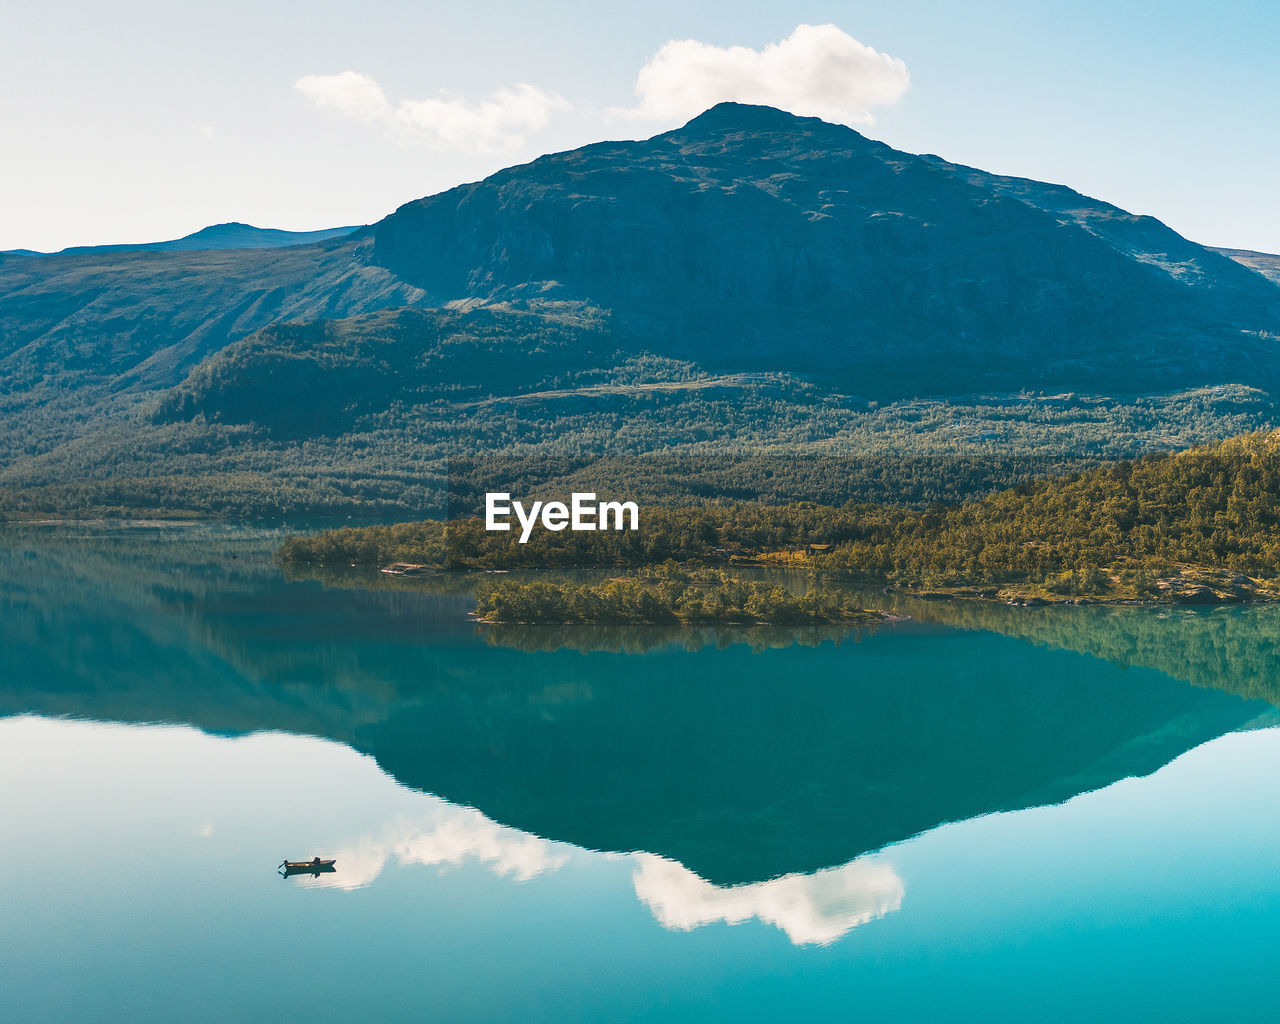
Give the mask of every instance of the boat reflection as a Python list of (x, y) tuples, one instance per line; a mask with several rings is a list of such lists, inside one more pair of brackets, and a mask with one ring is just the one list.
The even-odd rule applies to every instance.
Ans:
[(324, 860), (317, 857), (308, 862), (293, 862), (285, 860), (276, 868), (282, 877), (290, 877), (304, 874), (317, 876), (321, 874), (332, 873), (336, 871), (334, 859)]

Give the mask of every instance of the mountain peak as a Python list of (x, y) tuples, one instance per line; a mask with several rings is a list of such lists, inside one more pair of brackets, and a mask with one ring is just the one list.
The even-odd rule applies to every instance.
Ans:
[(212, 233), (229, 230), (252, 231), (273, 230), (271, 229), (262, 229), (244, 222), (236, 222), (232, 221), (209, 225), (184, 237), (193, 238)]
[(789, 130), (805, 124), (822, 123), (817, 117), (804, 117), (770, 106), (744, 103), (733, 101), (724, 101), (714, 105), (685, 124), (680, 131), (698, 130), (719, 132), (734, 131)]

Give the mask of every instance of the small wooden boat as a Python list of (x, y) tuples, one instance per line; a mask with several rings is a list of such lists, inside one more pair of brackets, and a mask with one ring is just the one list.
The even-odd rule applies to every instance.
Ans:
[(285, 876), (306, 873), (316, 874), (334, 872), (336, 859), (324, 859), (317, 857), (310, 861), (293, 862), (286, 859), (279, 866)]

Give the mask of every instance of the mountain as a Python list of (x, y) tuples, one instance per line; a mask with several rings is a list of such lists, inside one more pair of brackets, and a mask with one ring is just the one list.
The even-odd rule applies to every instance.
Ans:
[[(453, 451), (588, 454), (683, 450), (828, 454), (1002, 445), (1076, 455), (1129, 454), (1275, 425), (1280, 286), (1248, 265), (1184, 239), (1162, 224), (1059, 187), (899, 152), (847, 128), (762, 107), (722, 103), (681, 128), (644, 141), (603, 143), (544, 157), (402, 207), (374, 225), (337, 238), (280, 248), (71, 252), (49, 256), (0, 255), (0, 488), (59, 487), (93, 483), (98, 500), (134, 504), (139, 488), (110, 491), (121, 480), (159, 480), (206, 481), (210, 495), (236, 478), (326, 479), (327, 509), (421, 481), (426, 464)], [(52, 491), (22, 508), (55, 503)]]
[[(55, 255), (136, 251), (191, 251), (274, 248), (317, 242), (350, 234), (358, 229), (358, 225), (308, 231), (290, 231), (258, 227), (237, 222), (209, 226), (177, 239), (148, 243), (125, 243), (70, 247), (62, 250)], [(31, 250), (19, 249), (4, 252), (0, 255), (52, 255)]]
[(1141, 391), (1228, 379), (1272, 379), (1275, 343), (1257, 332), (1280, 327), (1280, 291), (1233, 261), (1184, 239), (1151, 217), (1137, 217), (1059, 186), (991, 175), (940, 160), (903, 154), (847, 128), (760, 107), (722, 103), (680, 129), (643, 142), (602, 144), (550, 156), (403, 207), (373, 227), (375, 260), (442, 303), (452, 300), (521, 301), (550, 294), (612, 309), (618, 328), (666, 354), (718, 369), (775, 369), (832, 374), (875, 396), (1039, 387)]

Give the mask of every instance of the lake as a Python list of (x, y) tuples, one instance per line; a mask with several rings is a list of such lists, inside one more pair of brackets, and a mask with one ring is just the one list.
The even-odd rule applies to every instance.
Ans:
[[(289, 580), (270, 562), (279, 531), (203, 525), (60, 524), (3, 527), (0, 543), (0, 1019), (7, 1021), (622, 1020), (819, 1019), (1023, 1021), (1264, 1019), (1274, 1016), (1272, 939), (1280, 928), (1280, 608), (1017, 608), (868, 596), (911, 619), (870, 629), (485, 628), (468, 621), (466, 583), (390, 581), (359, 574)], [(334, 872), (281, 877), (277, 864), (336, 857)]]

